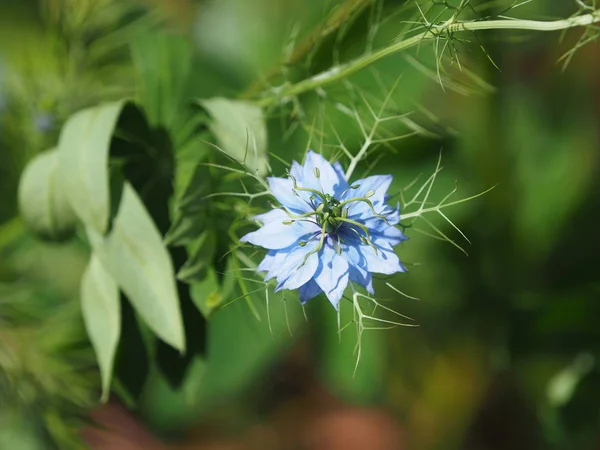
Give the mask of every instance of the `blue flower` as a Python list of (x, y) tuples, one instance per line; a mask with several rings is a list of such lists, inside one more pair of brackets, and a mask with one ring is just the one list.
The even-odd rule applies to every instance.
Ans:
[(385, 203), (388, 198), (386, 193), (392, 181), (392, 175), (371, 176), (349, 184), (339, 163), (331, 164), (319, 154), (309, 151), (303, 166), (293, 161), (288, 178), (268, 178), (270, 190), (281, 206), (254, 218), (263, 223), (261, 228), (242, 237), (241, 241), (266, 248), (269, 252), (257, 268), (259, 272), (266, 272), (265, 281), (275, 278), (278, 283), (276, 291), (283, 289), (298, 289), (303, 304), (323, 291), (336, 310), (349, 281), (364, 287), (373, 295), (372, 273), (389, 274), (407, 271), (392, 248), (407, 238), (397, 226), (400, 220), (399, 208), (393, 208)]
[(49, 131), (54, 127), (55, 123), (55, 117), (49, 113), (42, 112), (37, 114), (33, 117), (34, 125), (35, 129), (40, 133), (45, 133)]

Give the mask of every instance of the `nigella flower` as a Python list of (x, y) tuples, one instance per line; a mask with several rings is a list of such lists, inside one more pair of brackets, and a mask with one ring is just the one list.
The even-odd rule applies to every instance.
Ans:
[(55, 118), (52, 114), (43, 112), (35, 115), (33, 119), (35, 129), (40, 133), (45, 133), (49, 131), (54, 127), (55, 123)]
[(336, 310), (349, 281), (364, 287), (373, 295), (372, 273), (387, 274), (406, 271), (392, 247), (407, 239), (397, 225), (400, 220), (399, 210), (386, 204), (387, 197), (386, 193), (392, 181), (392, 175), (371, 176), (349, 184), (339, 163), (332, 165), (319, 154), (309, 151), (303, 166), (294, 161), (287, 178), (268, 178), (270, 190), (281, 206), (254, 218), (264, 224), (261, 228), (244, 236), (241, 240), (267, 249), (268, 253), (258, 267), (258, 271), (267, 271), (265, 280), (276, 279), (278, 283), (276, 291), (283, 289), (299, 289), (300, 301), (304, 303), (323, 291)]

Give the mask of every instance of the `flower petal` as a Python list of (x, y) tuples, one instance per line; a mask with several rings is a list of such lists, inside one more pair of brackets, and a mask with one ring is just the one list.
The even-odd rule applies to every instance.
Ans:
[(296, 289), (308, 282), (314, 275), (319, 265), (319, 257), (317, 252), (312, 253), (319, 246), (319, 241), (315, 239), (303, 247), (297, 246), (286, 255), (279, 268), (276, 269), (277, 273), (277, 280), (279, 283), (275, 290), (276, 291), (283, 289)]
[(315, 276), (315, 280), (321, 289), (324, 291), (334, 308), (338, 309), (339, 302), (342, 297), (349, 280), (349, 266), (347, 262), (342, 256), (338, 255), (331, 244), (328, 239), (326, 244), (321, 251), (319, 269)]
[[(307, 187), (336, 197), (348, 186), (346, 181), (342, 173), (334, 168), (323, 156), (311, 150), (307, 153), (303, 168), (303, 174), (302, 179), (303, 187)], [(318, 172), (319, 177), (317, 178), (316, 168)]]
[(264, 279), (264, 282), (276, 277), (281, 266), (286, 257), (289, 250), (285, 249), (280, 250), (270, 250), (258, 266), (257, 268), (257, 272), (262, 272), (266, 271), (267, 273)]
[(386, 240), (382, 239), (373, 238), (374, 243), (378, 250), (377, 253), (371, 246), (362, 244), (359, 250), (366, 262), (365, 269), (371, 272), (385, 274), (393, 274), (399, 272), (406, 272), (407, 270)]
[[(341, 196), (340, 200), (342, 201), (354, 198), (366, 197), (370, 190), (374, 193), (368, 198), (374, 207), (375, 211), (379, 214), (384, 209), (386, 194), (391, 184), (393, 177), (390, 175), (377, 175), (364, 178), (352, 183), (353, 186), (359, 186), (355, 189), (350, 189)], [(373, 212), (367, 202), (362, 201), (352, 202), (349, 206), (349, 217), (354, 219), (360, 217), (364, 218), (373, 216)]]
[(343, 237), (345, 242), (342, 247), (342, 255), (350, 264), (358, 267), (371, 273), (391, 274), (399, 272), (406, 272), (406, 268), (402, 264), (389, 243), (383, 238), (372, 236), (373, 244), (377, 247), (377, 251), (371, 246), (367, 244), (363, 244), (356, 236), (347, 235)]
[(363, 269), (358, 266), (350, 265), (349, 280), (365, 288), (370, 294), (374, 294), (374, 291), (372, 281), (372, 274)]
[(309, 280), (308, 282), (299, 288), (299, 296), (301, 304), (305, 304), (309, 300), (315, 297), (323, 292), (317, 283), (313, 280)]
[(304, 193), (297, 192), (294, 188), (294, 182), (290, 179), (271, 177), (267, 178), (271, 192), (280, 204), (295, 213), (305, 213), (312, 210), (311, 206), (306, 201)]
[(290, 218), (281, 210), (273, 210), (269, 216), (270, 220), (257, 230), (247, 234), (240, 239), (240, 242), (246, 242), (272, 250), (275, 250), (287, 248), (301, 240), (308, 240), (311, 234), (320, 233), (320, 228), (314, 223), (306, 221), (295, 221), (291, 224), (287, 225), (282, 223)]

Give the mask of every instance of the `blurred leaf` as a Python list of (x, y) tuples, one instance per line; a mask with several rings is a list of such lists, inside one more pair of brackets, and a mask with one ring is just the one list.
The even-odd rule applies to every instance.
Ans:
[(204, 277), (200, 280), (193, 282), (190, 287), (192, 298), (196, 306), (202, 313), (208, 319), (216, 309), (223, 304), (223, 296), (221, 292), (219, 280), (216, 271), (211, 267), (207, 267), (204, 273)]
[(188, 214), (180, 213), (173, 222), (164, 239), (166, 244), (170, 246), (176, 246), (185, 245), (190, 243), (198, 238), (206, 224), (205, 215), (203, 214)]
[(192, 49), (190, 44), (184, 36), (160, 32), (142, 35), (131, 44), (131, 53), (137, 73), (138, 85), (138, 96), (140, 103), (144, 106), (150, 121), (153, 125), (162, 125), (170, 129), (173, 125), (181, 108), (184, 99), (182, 95), (186, 86), (190, 70), (192, 57)]
[(36, 429), (35, 424), (26, 417), (21, 414), (13, 413), (9, 411), (0, 410), (0, 423), (2, 423), (2, 427), (0, 427), (0, 448), (6, 449), (25, 450), (44, 450), (44, 444), (41, 438), (39, 429)]
[(76, 218), (68, 202), (66, 194), (58, 178), (58, 155), (54, 149), (43, 153), (34, 158), (26, 168), (21, 178), (19, 188), (19, 201), (21, 214), (28, 227), (41, 237), (50, 240), (63, 240), (72, 236), (76, 225)]
[(174, 185), (174, 195), (179, 207), (183, 208), (185, 202), (196, 200), (199, 196), (207, 193), (211, 183), (209, 170), (207, 166), (201, 164), (205, 160), (211, 149), (205, 141), (206, 135), (201, 135), (196, 139), (190, 140), (184, 145), (177, 148), (175, 157), (176, 159), (176, 165)]
[[(185, 338), (187, 344), (186, 353), (183, 355), (162, 342), (158, 343), (156, 355), (158, 366), (172, 387), (180, 387), (184, 381), (188, 372), (189, 366), (192, 361), (199, 356), (203, 356), (205, 352), (206, 336), (206, 320), (194, 303), (190, 290), (190, 286), (182, 282), (178, 282), (177, 285), (179, 296), (181, 303), (181, 310), (184, 324)], [(173, 250), (176, 254), (175, 261), (185, 260), (186, 256), (183, 248)]]
[(60, 176), (71, 205), (80, 220), (87, 226), (100, 233), (106, 232), (109, 224), (110, 210), (109, 175), (108, 161), (111, 139), (120, 114), (125, 104), (124, 100), (83, 110), (73, 115), (66, 123), (61, 134), (58, 149), (60, 165)]
[(172, 261), (159, 233), (134, 189), (127, 182), (124, 186), (120, 207), (110, 234), (104, 238), (89, 226), (87, 231), (93, 250), (108, 272), (112, 276), (131, 302), (138, 313), (155, 333), (164, 341), (183, 352), (185, 348), (184, 332)]
[(209, 229), (202, 232), (195, 242), (188, 246), (190, 257), (178, 272), (177, 277), (181, 280), (188, 283), (195, 281), (201, 280), (205, 278), (208, 267), (212, 266), (216, 248), (217, 241), (217, 237), (213, 231)]
[(197, 101), (208, 111), (212, 119), (209, 123), (209, 127), (223, 151), (236, 160), (242, 163), (250, 170), (259, 175), (265, 175), (268, 171), (267, 133), (264, 114), (262, 109), (253, 103), (222, 98), (214, 98)]
[[(578, 120), (561, 127), (549, 129), (543, 117), (541, 109), (522, 92), (518, 91), (513, 94), (516, 98), (510, 104), (511, 113), (507, 115), (512, 121), (507, 127), (510, 148), (515, 152), (516, 160), (515, 174), (520, 185), (520, 197), (515, 204), (518, 210), (517, 219), (518, 230), (523, 243), (529, 248), (530, 257), (538, 257), (551, 248), (565, 223), (583, 199), (594, 176), (597, 140), (590, 122)], [(552, 211), (552, 220), (548, 220), (548, 211)]]
[(102, 400), (106, 401), (108, 397), (113, 370), (113, 366), (120, 335), (121, 322), (120, 297), (118, 287), (113, 279), (103, 267), (97, 257), (92, 255), (88, 266), (83, 276), (81, 284), (81, 292), (82, 312), (87, 331), (96, 353), (102, 377)]
[(547, 385), (547, 398), (549, 403), (554, 407), (559, 407), (564, 405), (570, 401), (574, 394), (580, 381), (594, 368), (595, 362), (594, 357), (588, 353), (582, 353), (576, 357), (572, 363), (554, 376)]

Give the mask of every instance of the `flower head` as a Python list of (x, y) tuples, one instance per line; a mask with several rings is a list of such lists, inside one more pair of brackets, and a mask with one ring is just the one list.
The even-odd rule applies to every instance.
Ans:
[(281, 206), (254, 218), (264, 224), (260, 229), (244, 236), (241, 240), (267, 249), (268, 253), (257, 269), (267, 272), (265, 280), (276, 279), (278, 283), (276, 291), (283, 289), (298, 289), (303, 304), (323, 291), (336, 310), (349, 281), (366, 288), (368, 292), (373, 293), (372, 273), (389, 274), (407, 271), (393, 250), (393, 246), (408, 238), (396, 226), (400, 220), (399, 208), (393, 208), (386, 204), (387, 192), (392, 180), (392, 175), (371, 176), (349, 184), (339, 163), (331, 164), (319, 154), (309, 151), (303, 166), (293, 161), (288, 178), (268, 178), (270, 190)]

